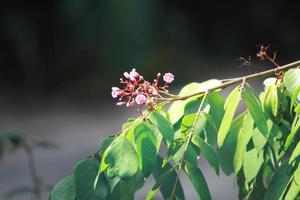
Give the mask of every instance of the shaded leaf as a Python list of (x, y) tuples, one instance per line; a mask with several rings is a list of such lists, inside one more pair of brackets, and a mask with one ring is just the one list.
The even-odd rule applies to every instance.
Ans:
[(288, 174), (288, 166), (287, 164), (283, 164), (283, 165), (279, 167), (273, 176), (270, 183), (268, 188), (264, 197), (264, 200), (268, 200), (281, 199), (290, 181), (290, 177)]
[(219, 93), (215, 92), (211, 92), (207, 95), (206, 100), (209, 105), (210, 105), (209, 114), (214, 120), (214, 123), (217, 129), (219, 129), (221, 123), (224, 115), (224, 100), (222, 96)]
[(138, 163), (139, 167), (142, 171), (144, 173), (145, 177), (149, 176), (152, 171), (153, 168), (156, 164), (156, 138), (153, 133), (151, 129), (144, 123), (142, 123), (137, 126), (136, 126), (134, 130), (136, 147), (138, 159)]
[(108, 187), (104, 174), (98, 174), (98, 172), (99, 162), (96, 160), (92, 158), (88, 158), (77, 163), (74, 167), (75, 184), (76, 192), (76, 199), (81, 200), (105, 199), (107, 195), (108, 191)]
[[(166, 163), (164, 167), (162, 167), (163, 161), (162, 157), (158, 157), (157, 164), (157, 165), (153, 172), (154, 177), (156, 181), (156, 186), (152, 187), (152, 191), (159, 189), (161, 192), (164, 199), (168, 199), (170, 197), (177, 175), (176, 171), (175, 171), (173, 166), (169, 163)], [(180, 180), (178, 180), (175, 191), (175, 194), (179, 199), (184, 200), (184, 194), (182, 186)], [(155, 194), (151, 194), (152, 198)]]
[(56, 184), (53, 188), (50, 194), (49, 199), (50, 200), (75, 200), (76, 193), (75, 190), (75, 177), (72, 175), (64, 178), (57, 183)]
[(173, 143), (174, 139), (174, 131), (173, 126), (170, 121), (161, 114), (158, 112), (154, 112), (150, 115), (150, 119), (153, 124), (157, 127), (159, 131), (162, 135), (168, 147)]
[[(113, 143), (108, 147), (104, 153), (101, 162), (101, 166), (103, 161), (104, 162), (107, 168), (107, 173), (110, 178), (112, 178), (117, 176), (126, 179), (131, 177), (137, 172), (138, 168), (138, 161), (137, 154), (134, 148), (130, 142), (124, 137), (126, 136), (119, 136), (119, 138), (115, 139)], [(100, 166), (100, 172), (104, 171), (103, 170), (103, 166), (102, 169)]]
[(217, 175), (219, 175), (219, 163), (217, 155), (215, 151), (211, 146), (198, 136), (193, 136), (192, 141), (196, 146), (200, 148), (201, 152), (206, 158), (211, 166), (213, 167), (216, 172)]
[(185, 171), (190, 179), (200, 198), (201, 199), (206, 200), (210, 200), (211, 198), (210, 192), (209, 191), (205, 178), (200, 169), (191, 164), (187, 162), (185, 165)]

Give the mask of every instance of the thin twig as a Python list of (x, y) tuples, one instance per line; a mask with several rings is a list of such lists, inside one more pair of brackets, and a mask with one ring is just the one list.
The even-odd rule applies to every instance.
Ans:
[(42, 188), (41, 184), (40, 179), (37, 172), (35, 160), (32, 151), (32, 146), (25, 140), (24, 144), (24, 148), (28, 159), (29, 169), (30, 167), (30, 173), (34, 186), (34, 193), (36, 197), (36, 200), (42, 200)]

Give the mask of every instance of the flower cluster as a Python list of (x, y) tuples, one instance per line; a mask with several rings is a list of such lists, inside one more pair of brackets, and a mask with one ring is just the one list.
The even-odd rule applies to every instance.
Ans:
[(137, 105), (147, 105), (152, 108), (158, 100), (162, 97), (161, 94), (168, 92), (169, 84), (174, 81), (174, 75), (171, 73), (166, 73), (163, 75), (164, 85), (159, 87), (159, 80), (162, 74), (158, 73), (152, 84), (143, 78), (134, 68), (130, 73), (126, 72), (124, 74), (125, 79), (120, 77), (120, 83), (124, 85), (123, 90), (118, 87), (112, 87), (112, 91), (111, 94), (113, 98), (119, 98), (117, 105), (126, 105), (127, 107), (131, 107)]

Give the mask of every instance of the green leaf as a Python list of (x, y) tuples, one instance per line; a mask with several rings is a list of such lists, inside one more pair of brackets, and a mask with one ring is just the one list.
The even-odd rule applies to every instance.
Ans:
[(285, 142), (284, 147), (285, 152), (290, 146), (292, 142), (293, 141), (296, 134), (299, 130), (300, 126), (300, 114), (298, 114), (294, 119), (293, 124), (291, 128), (291, 131), (288, 136)]
[(252, 139), (255, 147), (258, 152), (262, 151), (267, 142), (267, 140), (263, 134), (256, 128), (253, 130), (253, 134)]
[(157, 112), (153, 112), (150, 116), (150, 119), (153, 124), (157, 127), (159, 131), (162, 135), (168, 147), (173, 143), (174, 139), (174, 131), (173, 126), (170, 121), (161, 114), (162, 113)]
[(138, 190), (144, 185), (145, 179), (142, 172), (139, 170), (131, 179), (125, 180), (120, 180), (116, 186), (113, 191), (107, 198), (109, 200), (111, 199), (112, 200), (116, 199), (121, 200), (134, 200), (134, 197), (137, 190)]
[(101, 141), (99, 145), (99, 148), (103, 154), (105, 151), (114, 140), (115, 138), (115, 136), (109, 136), (107, 137), (102, 140)]
[(206, 125), (208, 119), (207, 114), (206, 114), (202, 112), (198, 114), (200, 115), (199, 116), (196, 122), (195, 121), (195, 119), (197, 114), (196, 113), (187, 115), (183, 117), (181, 125), (181, 132), (185, 133), (189, 133), (190, 132), (192, 127), (194, 123), (195, 122), (195, 128), (194, 126), (193, 133), (195, 135), (200, 135), (200, 134), (204, 129)]
[(269, 88), (268, 86), (264, 95), (263, 102), (262, 100), (263, 110), (269, 115), (267, 116), (276, 117), (278, 114), (279, 108), (280, 106), (279, 91), (277, 87), (277, 85), (270, 85)]
[(239, 115), (233, 122), (227, 137), (226, 138), (223, 145), (219, 150), (218, 148), (218, 155), (219, 161), (224, 172), (227, 175), (234, 171), (233, 164), (234, 153), (236, 149), (237, 140), (238, 134), (242, 126), (243, 122), (243, 117), (245, 113)]
[(277, 200), (282, 199), (283, 195), (285, 192), (286, 188), (288, 185), (290, 181), (290, 177), (288, 174), (288, 168), (289, 168), (287, 164), (283, 164), (283, 165), (279, 167), (273, 176), (266, 192), (265, 197), (264, 195), (264, 200)]
[[(138, 159), (137, 154), (134, 148), (130, 142), (124, 137), (126, 136), (119, 136), (119, 138), (115, 139), (113, 143), (106, 149), (102, 158), (101, 163), (103, 162), (108, 166), (107, 171), (107, 175), (111, 178), (118, 176), (118, 177), (122, 178), (127, 179), (133, 176), (138, 170)], [(104, 169), (102, 168), (100, 167), (100, 169)], [(106, 153), (106, 158), (105, 156)]]
[(135, 137), (136, 147), (138, 159), (138, 166), (142, 171), (146, 178), (147, 177), (151, 174), (152, 170), (156, 164), (156, 138), (152, 131), (145, 123), (142, 123), (137, 126), (136, 126), (134, 131)]
[(125, 122), (122, 126), (122, 131), (126, 131), (130, 128), (132, 128), (130, 127), (134, 124), (135, 120), (134, 118), (130, 118), (126, 121), (128, 122)]
[(75, 184), (76, 192), (76, 199), (80, 200), (84, 200), (105, 199), (108, 193), (108, 187), (107, 182), (104, 175), (102, 174), (98, 174), (98, 172), (99, 162), (96, 160), (92, 158), (88, 158), (77, 163), (74, 167)]
[[(293, 152), (289, 160), (289, 164), (291, 164), (300, 154), (300, 142), (298, 142), (294, 150), (293, 151)], [(295, 129), (291, 131), (293, 132), (297, 132), (299, 130), (300, 126), (300, 119), (299, 119), (296, 125), (298, 127), (293, 128)]]
[(257, 175), (264, 161), (263, 156), (263, 152), (260, 153), (259, 154), (255, 148), (245, 153), (243, 163), (243, 169), (245, 177), (246, 182), (248, 182), (248, 183), (254, 179)]
[[(192, 100), (197, 98), (200, 96), (196, 97), (195, 97), (180, 101), (176, 101), (172, 103), (168, 111), (170, 115), (170, 120), (172, 124), (174, 124), (183, 116), (184, 112), (185, 105)], [(183, 87), (181, 91), (180, 91), (178, 95), (181, 96), (183, 96), (191, 94), (199, 90), (200, 85), (202, 84), (198, 83), (194, 83), (191, 83)]]
[(49, 199), (50, 200), (75, 200), (76, 193), (75, 190), (75, 177), (72, 175), (64, 178), (57, 183), (56, 184), (53, 188), (50, 194)]
[(289, 186), (287, 193), (286, 191), (286, 196), (284, 198), (288, 200), (289, 199), (296, 199), (296, 198), (300, 191), (300, 168), (299, 165), (293, 174), (292, 181), (291, 179), (290, 188)]
[[(161, 192), (164, 199), (168, 199), (170, 197), (177, 175), (176, 171), (175, 171), (173, 166), (169, 163), (166, 163), (164, 167), (162, 167), (163, 161), (162, 157), (158, 157), (157, 164), (157, 165), (153, 172), (154, 177), (156, 181), (155, 185), (149, 193), (151, 193), (148, 198), (150, 199), (154, 196), (155, 192), (159, 189)], [(184, 193), (179, 179), (178, 181), (175, 190), (175, 196), (182, 200), (184, 200)]]
[(233, 164), (236, 175), (242, 166), (243, 159), (247, 148), (247, 144), (248, 144), (252, 136), (253, 128), (254, 123), (252, 118), (250, 114), (248, 112), (243, 118), (243, 123), (241, 128), (238, 133), (237, 144), (236, 149), (234, 155), (234, 162)]
[(218, 144), (219, 148), (221, 148), (225, 140), (231, 125), (235, 112), (237, 109), (240, 99), (240, 94), (239, 89), (237, 86), (229, 95), (225, 103), (225, 113), (220, 126), (218, 134)]
[(206, 158), (211, 166), (213, 167), (216, 172), (217, 175), (219, 175), (219, 163), (217, 155), (213, 148), (211, 146), (198, 136), (194, 135), (196, 136), (193, 136), (192, 141), (196, 146), (200, 148), (201, 152)]
[(267, 139), (269, 133), (267, 123), (267, 119), (266, 119), (263, 111), (259, 100), (252, 89), (249, 87), (245, 87), (242, 93), (242, 95), (248, 108), (251, 115), (254, 121), (258, 128), (264, 135)]
[(185, 165), (185, 171), (188, 176), (190, 179), (200, 198), (201, 199), (206, 200), (210, 200), (211, 198), (211, 196), (206, 182), (205, 178), (200, 169), (191, 164), (187, 162)]
[(295, 103), (297, 99), (298, 96), (298, 101), (300, 101), (300, 85), (299, 85), (292, 94), (291, 100), (290, 111), (291, 113), (294, 103), (295, 105)]
[(181, 146), (177, 145), (176, 146), (174, 150), (169, 149), (171, 152), (172, 158), (175, 163), (175, 164), (179, 164), (182, 160), (186, 160), (195, 165), (197, 165), (197, 154), (193, 147), (189, 144), (187, 150), (186, 154), (185, 151), (186, 147), (186, 143), (183, 143)]
[(153, 198), (156, 193), (164, 183), (166, 183), (168, 178), (169, 178), (174, 170), (174, 168), (171, 168), (162, 173), (156, 181), (155, 185), (152, 188), (148, 193), (146, 199), (147, 200), (149, 200)]
[(206, 100), (207, 102), (210, 106), (209, 114), (214, 120), (215, 125), (218, 130), (219, 128), (221, 123), (224, 115), (224, 100), (222, 96), (219, 93), (215, 92), (211, 92), (207, 95)]
[[(293, 68), (295, 69), (291, 69), (286, 72), (283, 78), (283, 82), (286, 87), (287, 90), (291, 95), (296, 91), (300, 84), (300, 69), (298, 68)], [(298, 95), (298, 100), (300, 100), (300, 95)]]

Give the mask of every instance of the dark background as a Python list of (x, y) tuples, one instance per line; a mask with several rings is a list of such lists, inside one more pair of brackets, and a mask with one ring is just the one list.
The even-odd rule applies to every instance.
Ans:
[(288, 1), (207, 1), (197, 4), (192, 1), (148, 0), (122, 1), (93, 0), (27, 1), (12, 1), (3, 2), (0, 9), (0, 84), (3, 96), (39, 97), (54, 98), (58, 96), (67, 98), (73, 101), (108, 99), (111, 86), (117, 84), (120, 75), (134, 67), (151, 79), (158, 71), (165, 72), (169, 71), (174, 73), (177, 78), (176, 84), (183, 84), (193, 80), (202, 80), (213, 77), (223, 77), (235, 71), (239, 64), (236, 60), (239, 56), (254, 57), (259, 44), (270, 44), (272, 49), (278, 51), (278, 62), (283, 64), (300, 58), (298, 52), (300, 27), (298, 9), (299, 5)]
[[(171, 90), (175, 91), (185, 84), (194, 81), (200, 82), (212, 78), (222, 79), (262, 70), (274, 67), (263, 61), (257, 61), (255, 55), (260, 44), (270, 45), (270, 53), (277, 50), (277, 63), (283, 64), (300, 59), (299, 49), (300, 39), (299, 5), (290, 1), (201, 1), (157, 0), (66, 0), (36, 1), (32, 0), (22, 1), (11, 0), (0, 3), (0, 132), (9, 131), (58, 144), (60, 149), (53, 151), (34, 149), (38, 173), (46, 185), (51, 185), (72, 172), (72, 168), (75, 163), (96, 151), (100, 140), (119, 131), (122, 123), (129, 117), (138, 115), (134, 109), (122, 109), (115, 106), (110, 94), (112, 86), (118, 86), (118, 82), (124, 71), (130, 71), (133, 66), (148, 79), (152, 80), (158, 72), (173, 72), (176, 78)], [(32, 185), (26, 154), (20, 149), (15, 152), (8, 152), (0, 162), (0, 199), (11, 189)], [(237, 188), (233, 176), (228, 177), (222, 174), (218, 178), (204, 160), (200, 160), (200, 167), (206, 177), (213, 199), (237, 200)], [(186, 178), (181, 177), (186, 190), (187, 199), (197, 199), (196, 193)], [(236, 59), (240, 57), (252, 56), (252, 66), (237, 67), (242, 63)], [(135, 197), (139, 200), (145, 197), (145, 192), (153, 186), (152, 181)], [(48, 191), (44, 191), (44, 198), (47, 199)], [(263, 86), (259, 80), (256, 85)], [(27, 199), (23, 196), (15, 199)]]

